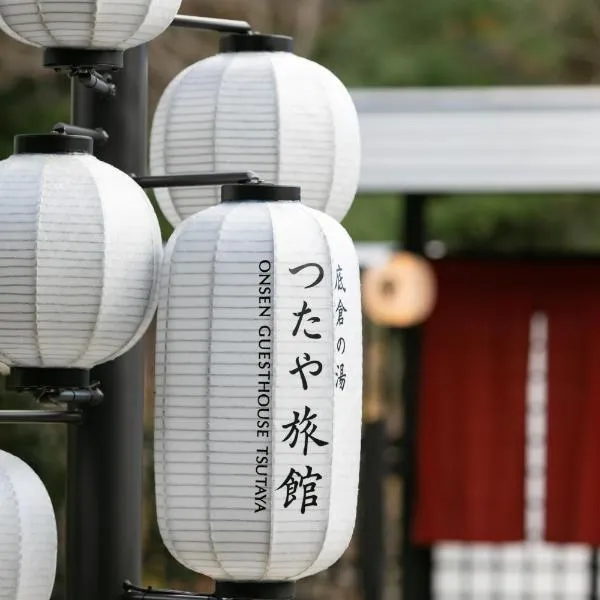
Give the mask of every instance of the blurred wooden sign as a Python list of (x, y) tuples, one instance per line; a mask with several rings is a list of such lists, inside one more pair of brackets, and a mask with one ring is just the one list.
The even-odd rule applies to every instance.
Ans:
[(406, 327), (419, 324), (428, 318), (434, 308), (437, 292), (436, 280), (433, 269), (427, 260), (417, 255), (407, 252), (401, 252), (393, 255), (387, 264), (367, 270), (363, 277), (363, 303), (365, 315), (376, 324), (397, 327)]

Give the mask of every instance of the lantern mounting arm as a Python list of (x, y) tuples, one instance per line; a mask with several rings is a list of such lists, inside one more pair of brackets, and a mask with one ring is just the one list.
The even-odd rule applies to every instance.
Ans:
[(183, 15), (177, 15), (171, 23), (171, 27), (195, 29), (225, 33), (252, 34), (252, 29), (249, 23), (239, 20), (233, 20), (214, 18)]
[(232, 587), (227, 584), (222, 585), (217, 581), (215, 592), (211, 594), (197, 594), (192, 592), (169, 589), (160, 589), (150, 586), (144, 587), (133, 584), (127, 580), (123, 584), (122, 600), (223, 600), (227, 599), (248, 600), (259, 598), (275, 600), (293, 600), (294, 596), (295, 585), (290, 582), (265, 582), (251, 582), (247, 584), (243, 582), (234, 582)]
[(92, 90), (102, 95), (112, 97), (116, 96), (117, 90), (116, 86), (112, 81), (112, 76), (109, 74), (102, 74), (92, 68), (86, 67), (74, 67), (70, 69), (69, 77), (77, 79), (83, 86)]
[(58, 410), (0, 410), (0, 425), (7, 424), (36, 424), (79, 423), (83, 417), (82, 413), (78, 411), (57, 409)]
[(85, 136), (90, 137), (94, 140), (95, 144), (103, 144), (109, 141), (109, 135), (104, 129), (100, 128), (93, 129), (81, 127), (61, 122), (55, 124), (52, 130), (53, 133), (68, 135)]
[[(38, 404), (45, 408), (25, 410), (0, 410), (0, 424), (23, 423), (37, 424), (48, 423), (79, 423), (83, 418), (85, 408), (95, 406), (103, 400), (104, 396), (100, 388), (99, 382), (90, 382), (88, 373), (82, 370), (46, 369), (30, 369), (17, 367), (12, 369), (8, 381), (8, 388), (18, 393), (29, 392)], [(52, 377), (58, 373), (58, 378), (52, 381)]]
[(253, 183), (257, 184), (263, 182), (253, 171), (240, 172), (205, 173), (193, 174), (149, 176), (137, 176), (133, 174), (130, 176), (143, 188), (190, 187), (212, 186), (239, 183)]
[(128, 581), (123, 582), (123, 600), (213, 600), (217, 599), (214, 595), (200, 594), (184, 591), (168, 589), (158, 589), (151, 586), (145, 587), (135, 585)]

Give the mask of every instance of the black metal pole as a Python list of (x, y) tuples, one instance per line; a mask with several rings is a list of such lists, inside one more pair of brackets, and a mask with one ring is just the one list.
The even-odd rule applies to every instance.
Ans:
[(359, 495), (359, 512), (357, 525), (359, 541), (360, 566), (363, 594), (363, 598), (370, 600), (380, 600), (384, 598), (385, 586), (384, 578), (386, 570), (385, 560), (384, 483), (386, 472), (385, 457), (387, 445), (386, 423), (384, 419), (380, 418), (372, 421), (366, 421), (363, 428), (363, 439), (361, 457), (361, 467)]
[(0, 425), (5, 424), (42, 424), (79, 423), (82, 419), (81, 413), (72, 411), (62, 410), (0, 410)]
[[(121, 597), (123, 581), (141, 581), (144, 376), (145, 339), (121, 358), (92, 370), (92, 379), (100, 381), (105, 398), (99, 406), (85, 408), (85, 418), (80, 426), (69, 428), (68, 448), (67, 533), (67, 600), (115, 600)], [(114, 82), (117, 86), (117, 97), (101, 95), (73, 80), (72, 102), (72, 120), (74, 125), (93, 129), (102, 127), (110, 137), (105, 144), (97, 146), (95, 155), (127, 173), (145, 174), (147, 145), (147, 48), (142, 46), (125, 52), (124, 70), (114, 74)]]
[[(401, 330), (403, 350), (404, 369), (403, 373), (402, 392), (404, 408), (403, 495), (402, 545), (401, 550), (402, 600), (432, 600), (432, 571), (431, 548), (413, 544), (411, 534), (415, 508), (417, 436), (418, 412), (420, 385), (421, 353), (421, 328), (417, 326)], [(425, 250), (426, 234), (425, 226), (427, 197), (422, 195), (407, 195), (404, 201), (405, 205), (402, 237), (403, 249), (416, 254), (423, 255)]]
[(598, 549), (592, 545), (590, 552), (590, 568), (589, 572), (590, 580), (590, 594), (589, 596), (590, 600), (599, 600), (599, 591), (598, 587), (599, 580)]

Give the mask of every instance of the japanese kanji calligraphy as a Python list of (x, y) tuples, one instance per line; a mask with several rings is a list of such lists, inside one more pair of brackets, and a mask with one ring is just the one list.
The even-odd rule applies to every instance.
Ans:
[(322, 475), (318, 473), (313, 473), (313, 468), (310, 466), (306, 466), (306, 474), (304, 475), (292, 468), (283, 482), (277, 489), (281, 489), (285, 488), (285, 498), (283, 504), (284, 508), (288, 508), (298, 500), (300, 503), (300, 510), (301, 514), (305, 514), (307, 507), (318, 506), (318, 497), (316, 491), (318, 481), (322, 479)]
[[(342, 299), (342, 295), (346, 293), (346, 289), (344, 279), (344, 274), (342, 266), (338, 264), (335, 273), (335, 280), (333, 285), (335, 296), (335, 329), (337, 337), (336, 346), (336, 355), (343, 355), (346, 350), (346, 340), (343, 335), (345, 316), (348, 311)], [(343, 392), (346, 385), (346, 379), (348, 375), (343, 362), (336, 362), (335, 373), (335, 388)]]
[(312, 443), (320, 447), (330, 444), (328, 442), (317, 438), (315, 434), (318, 428), (314, 421), (318, 415), (312, 411), (307, 405), (301, 418), (299, 411), (293, 411), (293, 421), (283, 426), (283, 428), (289, 430), (283, 440), (284, 442), (289, 441), (290, 447), (295, 448), (300, 436), (302, 436), (303, 446), (303, 455), (307, 457), (309, 444)]

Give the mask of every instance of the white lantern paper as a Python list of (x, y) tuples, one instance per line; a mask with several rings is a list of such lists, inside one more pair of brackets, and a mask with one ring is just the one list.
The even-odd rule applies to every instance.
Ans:
[(297, 188), (249, 185), (223, 187), (224, 198), (251, 198), (257, 201), (228, 201), (199, 213), (179, 225), (167, 247), (162, 275), (157, 331), (155, 454), (157, 507), (161, 536), (173, 556), (188, 568), (222, 581), (292, 581), (324, 570), (339, 558), (350, 542), (355, 520), (361, 436), (362, 355), (360, 287), (358, 262), (352, 241), (341, 225), (327, 215), (291, 201), (258, 201), (300, 192)]
[(48, 600), (51, 596), (55, 580), (57, 553), (57, 528), (52, 504), (45, 487), (35, 472), (22, 460), (0, 449), (0, 600)]
[(11, 0), (0, 0), (0, 29), (20, 42), (44, 48), (66, 48), (116, 50), (124, 50), (150, 41), (159, 35), (169, 26), (179, 9), (181, 0)]
[[(157, 218), (145, 193), (128, 175), (84, 152), (91, 149), (91, 139), (75, 136), (44, 135), (40, 136), (17, 136), (16, 147), (20, 151), (0, 163), (0, 361), (10, 366), (88, 369), (123, 354), (139, 340), (152, 320), (158, 297), (158, 276), (162, 255), (162, 242)], [(38, 147), (60, 153), (37, 153)]]
[[(150, 170), (155, 175), (252, 170), (265, 181), (283, 185), (301, 185), (304, 205), (326, 212), (339, 221), (347, 214), (356, 194), (360, 168), (360, 137), (357, 113), (348, 91), (335, 75), (319, 64), (292, 54), (290, 38), (256, 35), (235, 35), (223, 39), (224, 52), (196, 63), (179, 74), (169, 85), (160, 100), (155, 114), (151, 133)], [(154, 190), (163, 214), (173, 225), (203, 209), (218, 203), (220, 190), (215, 186), (203, 188), (167, 188)]]

